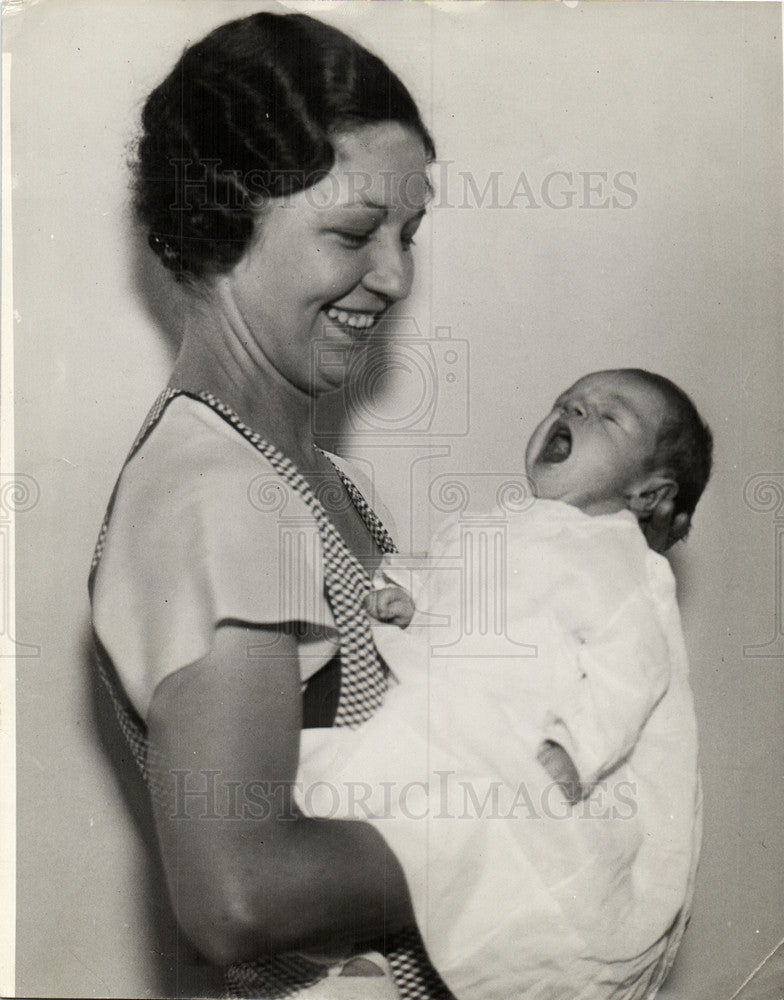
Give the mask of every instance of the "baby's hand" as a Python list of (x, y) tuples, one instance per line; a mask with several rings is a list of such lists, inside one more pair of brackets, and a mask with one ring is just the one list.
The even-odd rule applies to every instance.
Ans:
[(411, 621), (416, 609), (410, 594), (402, 587), (391, 585), (382, 588), (370, 591), (366, 599), (366, 608), (371, 616), (382, 622), (396, 625), (402, 628), (406, 628)]
[(549, 740), (544, 740), (541, 745), (537, 754), (537, 759), (553, 780), (559, 786), (569, 802), (574, 805), (581, 800), (583, 793), (579, 775), (569, 754), (558, 744)]

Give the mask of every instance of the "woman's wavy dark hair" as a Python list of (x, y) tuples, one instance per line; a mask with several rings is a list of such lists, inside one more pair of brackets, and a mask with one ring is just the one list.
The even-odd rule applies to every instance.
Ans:
[(135, 205), (138, 216), (148, 230), (150, 246), (178, 279), (194, 280), (230, 271), (243, 255), (253, 232), (255, 214), (265, 198), (296, 193), (314, 184), (332, 168), (335, 159), (334, 134), (373, 123), (396, 122), (409, 127), (422, 139), (428, 159), (435, 157), (434, 145), (406, 88), (382, 61), (339, 30), (305, 15), (260, 13), (218, 27), (197, 44), (187, 48), (170, 74), (149, 96), (143, 110), (135, 180)]

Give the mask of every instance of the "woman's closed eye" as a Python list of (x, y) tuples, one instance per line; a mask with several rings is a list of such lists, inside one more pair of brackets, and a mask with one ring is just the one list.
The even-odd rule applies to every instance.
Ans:
[[(346, 247), (353, 249), (360, 249), (368, 243), (373, 235), (373, 231), (369, 232), (355, 232), (340, 230), (334, 233)], [(401, 233), (400, 240), (402, 248), (406, 251), (415, 245), (414, 234), (415, 230), (410, 232), (405, 231)]]
[(347, 247), (351, 248), (358, 249), (366, 245), (373, 232), (356, 232), (343, 230), (339, 230), (334, 233)]

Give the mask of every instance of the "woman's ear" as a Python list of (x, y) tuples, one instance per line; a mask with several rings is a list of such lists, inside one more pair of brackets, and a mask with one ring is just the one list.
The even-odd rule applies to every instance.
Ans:
[(639, 517), (647, 520), (650, 516), (662, 502), (673, 500), (678, 492), (678, 485), (672, 478), (659, 474), (654, 474), (634, 486), (626, 495), (629, 509)]

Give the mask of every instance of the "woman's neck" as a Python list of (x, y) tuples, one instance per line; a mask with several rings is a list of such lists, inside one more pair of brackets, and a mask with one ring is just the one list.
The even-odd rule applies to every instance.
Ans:
[(172, 387), (196, 394), (209, 392), (232, 409), (247, 426), (254, 430), (298, 464), (310, 462), (313, 451), (312, 410), (315, 401), (307, 394), (286, 380), (261, 356), (250, 358), (241, 350), (237, 350), (237, 341), (218, 316), (212, 314), (210, 309), (196, 305), (186, 323), (184, 336), (169, 381)]

